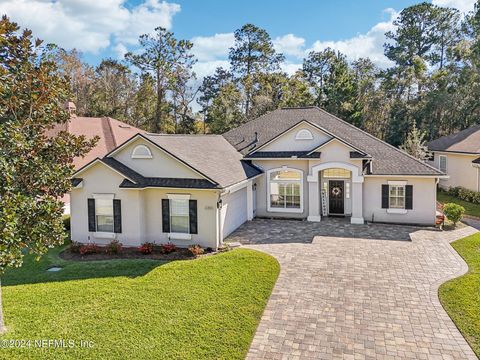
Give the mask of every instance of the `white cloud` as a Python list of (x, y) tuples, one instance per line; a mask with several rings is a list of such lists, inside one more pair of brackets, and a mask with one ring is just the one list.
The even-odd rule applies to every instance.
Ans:
[(82, 51), (95, 53), (102, 49), (109, 47), (113, 42), (119, 49), (126, 44), (135, 44), (139, 35), (150, 32), (157, 26), (171, 28), (173, 16), (180, 11), (180, 5), (157, 0), (146, 0), (140, 4), (129, 9), (124, 6), (126, 0), (55, 0), (51, 1), (39, 0), (1, 0), (0, 5), (0, 13), (8, 15), (13, 21), (18, 22), (20, 26), (30, 28), (36, 36), (48, 42), (53, 42), (66, 49), (76, 48)]
[(302, 68), (302, 63), (295, 63), (283, 62), (285, 63), (281, 64), (281, 70), (285, 72), (289, 75), (292, 75), (296, 73), (296, 71)]
[(334, 41), (317, 41), (313, 44), (312, 48), (307, 50), (307, 52), (314, 50), (315, 51), (320, 51), (329, 47), (339, 51), (346, 55), (349, 60), (353, 60), (364, 57), (368, 57), (376, 64), (381, 67), (385, 68), (393, 64), (384, 55), (383, 45), (386, 41), (385, 33), (390, 30), (394, 30), (393, 20), (397, 17), (398, 13), (392, 9), (388, 9), (384, 10), (391, 16), (388, 21), (378, 23), (374, 26), (365, 34), (359, 34), (349, 39)]
[(455, 8), (464, 13), (468, 12), (474, 9), (474, 5), (476, 1), (477, 0), (433, 0), (432, 3), (439, 6), (446, 7), (451, 7)]
[(206, 37), (199, 36), (191, 39), (193, 46), (192, 50), (194, 54), (195, 54), (199, 61), (211, 61), (217, 59), (221, 57), (227, 57), (229, 52), (229, 48), (234, 45), (234, 33), (220, 33), (212, 36)]
[(298, 37), (293, 34), (286, 34), (286, 35), (278, 37), (273, 40), (273, 45), (274, 43), (275, 50), (288, 56), (293, 56), (301, 58), (304, 54), (305, 38)]
[(224, 69), (228, 69), (229, 67), (229, 61), (227, 60), (212, 60), (210, 61), (200, 61), (195, 64), (193, 68), (194, 71), (197, 76), (197, 79), (203, 79), (203, 77), (210, 75), (212, 75), (215, 71), (217, 67), (223, 67)]
[(127, 47), (122, 43), (117, 43), (113, 48), (113, 49), (117, 55), (117, 57), (119, 60), (124, 59), (124, 56), (128, 51)]

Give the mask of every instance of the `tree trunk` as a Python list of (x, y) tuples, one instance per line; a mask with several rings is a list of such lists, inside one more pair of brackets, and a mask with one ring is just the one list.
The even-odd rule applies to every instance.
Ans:
[(163, 94), (161, 86), (160, 75), (160, 69), (157, 69), (156, 73), (157, 79), (157, 94), (155, 114), (155, 118), (152, 130), (154, 133), (158, 133), (160, 131), (161, 125), (160, 127), (161, 121), (161, 106), (163, 98)]

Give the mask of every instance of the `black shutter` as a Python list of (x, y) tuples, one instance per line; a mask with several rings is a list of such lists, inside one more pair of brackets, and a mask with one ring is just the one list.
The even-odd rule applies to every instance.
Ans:
[(411, 185), (406, 185), (405, 190), (405, 209), (411, 210), (412, 208), (413, 210), (413, 186)]
[(383, 183), (382, 188), (382, 208), (384, 209), (388, 209), (389, 207), (389, 185), (384, 185)]
[(122, 231), (122, 226), (121, 207), (121, 200), (119, 199), (114, 199), (113, 201), (113, 205), (114, 225), (114, 233), (121, 233)]
[(162, 231), (165, 233), (170, 233), (170, 223), (169, 204), (169, 199), (162, 199)]
[(93, 232), (97, 231), (96, 230), (96, 226), (95, 209), (95, 199), (91, 198), (88, 198), (88, 231)]
[(189, 214), (190, 230), (190, 234), (197, 234), (198, 232), (197, 210), (197, 200), (189, 200)]

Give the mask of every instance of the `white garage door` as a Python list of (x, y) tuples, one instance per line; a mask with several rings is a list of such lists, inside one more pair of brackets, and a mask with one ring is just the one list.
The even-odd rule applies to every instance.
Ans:
[(223, 227), (223, 235), (224, 239), (227, 236), (247, 220), (247, 194), (246, 187), (233, 193), (227, 195), (222, 198), (222, 204), (221, 215)]

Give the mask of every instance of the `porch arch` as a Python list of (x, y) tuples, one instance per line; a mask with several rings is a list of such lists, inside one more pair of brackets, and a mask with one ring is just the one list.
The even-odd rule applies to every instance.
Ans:
[(351, 164), (340, 162), (327, 162), (325, 163), (318, 164), (312, 167), (310, 173), (307, 178), (307, 182), (318, 182), (318, 173), (323, 170), (331, 168), (339, 168), (350, 171), (352, 175), (352, 183), (363, 183), (364, 177), (362, 176), (358, 167)]

